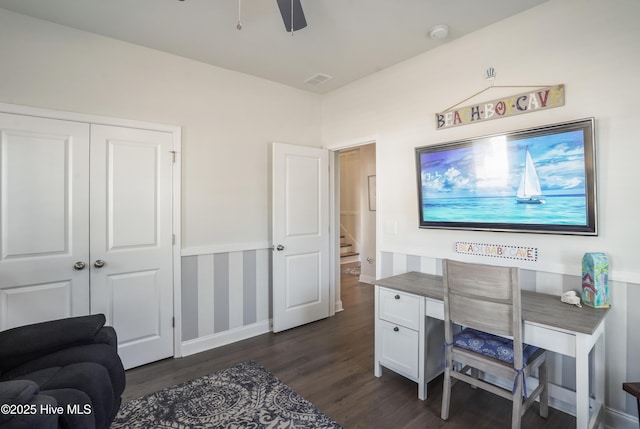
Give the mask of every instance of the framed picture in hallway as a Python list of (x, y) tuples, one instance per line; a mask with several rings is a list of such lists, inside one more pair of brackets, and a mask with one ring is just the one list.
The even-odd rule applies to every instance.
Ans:
[(369, 210), (371, 211), (375, 211), (376, 209), (376, 177), (375, 175), (371, 175), (369, 176), (368, 177), (368, 194)]

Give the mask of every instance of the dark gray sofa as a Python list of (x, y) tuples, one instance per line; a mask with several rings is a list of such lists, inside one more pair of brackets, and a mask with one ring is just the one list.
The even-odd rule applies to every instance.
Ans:
[(117, 338), (115, 330), (105, 325), (105, 316), (101, 314), (50, 321), (19, 327), (0, 332), (0, 429), (37, 428), (107, 429), (118, 411), (125, 386), (125, 372), (117, 350)]

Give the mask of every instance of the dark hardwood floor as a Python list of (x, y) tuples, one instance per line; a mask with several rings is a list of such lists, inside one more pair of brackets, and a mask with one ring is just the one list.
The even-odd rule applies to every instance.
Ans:
[[(374, 306), (373, 286), (357, 282), (358, 277), (342, 274), (342, 298), (344, 310), (333, 317), (277, 334), (270, 333), (184, 358), (165, 360), (127, 371), (127, 387), (124, 393), (125, 401), (192, 379), (223, 369), (240, 362), (255, 360), (347, 429), (476, 428), (509, 428), (511, 419), (511, 403), (504, 399), (459, 382), (453, 388), (450, 418), (446, 422), (440, 419), (442, 376), (428, 385), (429, 397), (425, 402), (418, 399), (416, 384), (386, 369), (380, 379), (373, 376), (374, 330), (373, 318)], [(522, 428), (551, 429), (575, 428), (575, 418), (551, 408), (548, 419), (538, 416), (538, 407), (535, 403), (523, 417)]]

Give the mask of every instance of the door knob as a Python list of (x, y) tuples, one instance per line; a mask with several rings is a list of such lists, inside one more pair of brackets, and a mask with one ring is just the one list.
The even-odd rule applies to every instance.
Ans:
[(94, 262), (94, 267), (97, 268), (101, 268), (105, 265), (105, 261), (99, 259)]
[(73, 269), (76, 270), (83, 270), (85, 268), (86, 264), (80, 260), (73, 265)]
[(279, 251), (283, 251), (285, 247), (283, 245), (279, 244), (276, 246), (276, 250)]

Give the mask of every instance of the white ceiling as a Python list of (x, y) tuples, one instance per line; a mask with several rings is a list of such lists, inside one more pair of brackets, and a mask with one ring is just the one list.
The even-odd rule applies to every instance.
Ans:
[[(236, 30), (239, 0), (0, 0), (1, 8), (68, 26), (260, 77), (304, 90), (324, 93), (385, 68), (542, 3), (547, 0), (301, 0), (308, 27), (291, 34), (286, 31), (275, 0), (241, 0), (242, 31)], [(441, 41), (429, 38), (429, 29), (438, 24), (449, 25), (449, 37)], [(317, 73), (329, 75), (333, 78), (317, 87), (304, 81)]]

